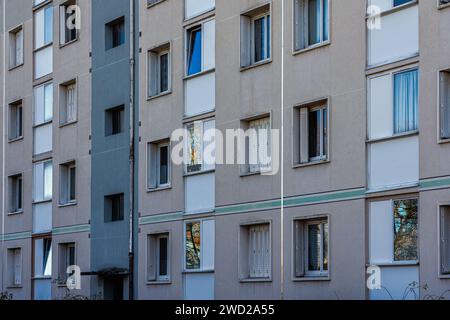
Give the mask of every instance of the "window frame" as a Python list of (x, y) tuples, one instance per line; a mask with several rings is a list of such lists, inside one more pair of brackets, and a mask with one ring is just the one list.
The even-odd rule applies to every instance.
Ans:
[[(105, 137), (115, 137), (124, 133), (125, 131), (126, 113), (125, 115), (126, 108), (125, 110), (125, 105), (121, 105), (110, 108), (108, 108), (104, 110), (105, 114)], [(117, 132), (114, 131), (114, 115), (117, 111), (119, 118), (119, 131)]]
[[(8, 143), (14, 142), (20, 140), (24, 138), (24, 132), (23, 109), (24, 111), (23, 104), (23, 100), (18, 100), (8, 105)], [(18, 120), (18, 114), (17, 112), (20, 108), (20, 123)], [(14, 114), (12, 109), (16, 109), (15, 110)], [(13, 130), (16, 133), (12, 134)], [(14, 126), (12, 125), (14, 121)], [(13, 118), (14, 115), (14, 120)]]
[[(61, 164), (60, 167), (59, 186), (60, 190), (59, 195), (59, 205), (64, 206), (75, 205), (77, 202), (77, 164), (75, 161), (71, 161)], [(72, 188), (72, 183), (71, 170), (75, 170), (75, 176), (74, 191)], [(74, 195), (74, 199), (71, 198), (72, 191)], [(65, 180), (64, 182), (63, 177)]]
[[(147, 74), (146, 78), (147, 84), (147, 100), (151, 100), (156, 98), (162, 96), (172, 93), (172, 42), (167, 42), (152, 49), (148, 50), (147, 55)], [(168, 66), (167, 79), (167, 90), (161, 91), (161, 56), (165, 55), (166, 53), (168, 56), (167, 62)]]
[[(58, 246), (59, 250), (58, 251), (58, 278), (59, 282), (58, 285), (65, 287), (69, 276), (67, 275), (66, 271), (69, 266), (71, 266), (70, 261), (70, 256), (68, 253), (70, 252), (70, 248), (73, 248), (74, 260), (74, 264), (71, 265), (77, 265), (77, 242), (65, 242), (63, 243), (59, 243)], [(64, 257), (64, 262), (63, 260)]]
[[(446, 143), (450, 143), (450, 65), (449, 68), (445, 68), (438, 70), (437, 75), (438, 90), (437, 99), (437, 124), (438, 122), (437, 131), (437, 143), (439, 144)], [(447, 82), (448, 89), (447, 87), (448, 92), (446, 92), (448, 100), (449, 106), (448, 104), (447, 109), (449, 120), (448, 127), (449, 137), (444, 137), (443, 130), (443, 108), (444, 106), (442, 100), (442, 96), (444, 93), (442, 92), (443, 86), (441, 77), (446, 75), (448, 83)], [(450, 6), (450, 1), (448, 5)]]
[[(439, 202), (437, 211), (438, 229), (438, 240), (437, 238), (438, 246), (438, 277), (442, 279), (450, 279), (450, 256), (448, 257), (446, 256), (450, 254), (450, 239), (446, 239), (443, 237), (445, 236), (444, 232), (445, 222), (447, 222), (450, 228), (450, 202)], [(444, 266), (445, 258), (449, 264)], [(450, 232), (448, 231), (447, 237), (450, 237)], [(447, 244), (444, 243), (445, 239), (447, 242)], [(447, 212), (444, 211), (446, 207)]]
[[(23, 174), (19, 174), (13, 175), (9, 177), (9, 195), (8, 199), (9, 203), (8, 215), (20, 214), (24, 212), (24, 201), (23, 189), (24, 185), (23, 180)], [(20, 187), (20, 192), (19, 190)]]
[[(125, 194), (123, 193), (118, 193), (114, 194), (104, 195), (104, 223), (111, 223), (124, 222), (125, 220)], [(117, 218), (114, 214), (114, 201), (118, 201), (117, 200), (119, 201), (119, 215)]]
[[(25, 35), (24, 24), (21, 24), (17, 26), (8, 31), (9, 39), (9, 66), (8, 70), (10, 71), (15, 69), (25, 64), (25, 52), (24, 48), (25, 42)], [(22, 33), (21, 44), (21, 61), (17, 61), (17, 36), (20, 31)]]
[[(71, 0), (66, 0), (66, 1), (60, 4), (59, 7), (59, 43), (60, 47), (63, 47), (77, 41), (79, 38), (79, 29), (75, 29), (75, 36), (73, 39), (67, 40), (66, 31), (67, 33), (67, 10), (69, 6), (76, 5), (79, 9), (79, 0), (73, 0), (74, 4), (70, 4), (68, 3), (73, 1)], [(62, 16), (62, 8), (64, 8), (64, 42), (62, 42), (62, 27), (63, 29), (62, 23), (63, 21), (61, 20)], [(81, 16), (79, 16), (78, 13), (81, 15), (81, 9), (80, 12), (77, 10), (72, 14), (76, 14), (75, 19), (81, 19)], [(77, 21), (75, 21), (75, 23), (80, 23)]]
[[(168, 233), (164, 233), (166, 234), (161, 234), (157, 236), (156, 237), (156, 277), (157, 281), (169, 281), (170, 279), (170, 243), (169, 245), (170, 237)], [(167, 275), (161, 275), (160, 264), (161, 256), (160, 258), (161, 250), (161, 239), (166, 239), (167, 241), (167, 269), (166, 271)]]
[[(44, 1), (33, 7), (33, 17), (32, 15), (33, 23), (33, 79), (36, 80), (49, 76), (53, 73), (53, 51), (51, 51), (52, 57), (52, 61), (50, 61), (51, 65), (51, 72), (47, 74), (42, 75), (38, 77), (36, 74), (36, 65), (37, 67), (36, 57), (38, 53), (47, 49), (48, 48), (52, 48), (54, 43), (54, 8), (52, 2), (47, 0)], [(37, 46), (36, 39), (37, 39), (36, 34), (37, 30), (36, 25), (36, 13), (42, 10), (44, 11), (44, 42), (41, 46)], [(47, 9), (51, 10), (51, 41), (45, 44), (46, 24), (46, 17), (45, 12)]]
[[(203, 51), (203, 47), (204, 35), (203, 24), (207, 21), (203, 21), (196, 25), (190, 27), (186, 29), (185, 34), (186, 32), (185, 57), (186, 61), (185, 66), (185, 77), (190, 77), (201, 74), (206, 70), (203, 70), (203, 58), (204, 60)], [(191, 58), (193, 53), (191, 51), (194, 47), (192, 41), (192, 33), (199, 31), (201, 36), (200, 53), (200, 71), (189, 74), (190, 64)]]
[[(215, 171), (216, 167), (216, 163), (212, 164), (206, 163), (205, 158), (205, 149), (212, 142), (216, 143), (216, 139), (211, 139), (211, 141), (205, 141), (205, 124), (207, 123), (214, 122), (214, 130), (216, 130), (216, 118), (207, 118), (199, 120), (192, 122), (188, 122), (184, 124), (185, 133), (183, 145), (183, 158), (184, 176), (188, 176), (206, 173), (210, 172)], [(200, 163), (193, 165), (194, 169), (189, 169), (189, 157), (188, 155), (190, 138), (188, 130), (192, 126), (195, 134), (196, 127), (201, 123), (201, 139), (199, 142), (200, 144), (198, 148), (200, 151)], [(195, 168), (197, 165), (199, 168), (197, 171)]]
[[(185, 221), (183, 224), (183, 270), (186, 272), (198, 272), (203, 270), (203, 257), (202, 259), (203, 251), (203, 247), (204, 247), (202, 242), (203, 238), (203, 220), (199, 219), (200, 220)], [(187, 225), (192, 224), (197, 224), (197, 222), (200, 226), (200, 251), (198, 255), (199, 259), (199, 268), (195, 268), (189, 269), (187, 267), (187, 258), (186, 253), (187, 253), (186, 230)]]
[[(245, 159), (246, 163), (243, 167), (241, 171), (241, 176), (250, 175), (256, 175), (272, 171), (272, 160), (268, 168), (263, 168), (264, 166), (259, 156), (260, 150), (259, 130), (256, 130), (256, 145), (257, 143), (256, 150), (257, 164), (250, 164), (250, 155), (252, 147), (252, 136), (245, 136)], [(255, 122), (264, 120), (268, 120), (269, 128), (268, 145), (268, 151), (271, 151), (269, 156), (273, 161), (272, 156), (272, 135), (270, 131), (273, 129), (273, 123), (272, 114), (271, 112), (267, 114), (260, 115), (256, 117), (242, 120), (245, 130), (252, 130), (251, 124)], [(252, 170), (252, 166), (257, 166), (256, 170)], [(255, 150), (252, 151), (255, 152)]]
[[(271, 32), (272, 28), (272, 18), (271, 11), (269, 10), (264, 12), (250, 17), (250, 66), (264, 63), (271, 60), (272, 52), (272, 45), (271, 47), (272, 40), (272, 36)], [(265, 36), (263, 40), (262, 48), (265, 53), (265, 57), (260, 60), (256, 60), (256, 44), (255, 39), (256, 21), (260, 20), (263, 19), (263, 28)]]
[[(33, 166), (33, 204), (36, 204), (50, 202), (52, 201), (54, 196), (53, 193), (53, 174), (54, 169), (53, 160), (49, 159), (50, 160), (46, 160), (34, 163)], [(36, 183), (35, 178), (35, 174), (36, 166), (42, 164), (43, 168), (42, 174), (43, 172), (42, 181), (42, 200), (36, 200), (37, 194), (36, 196), (35, 183)], [(45, 169), (49, 164), (51, 167), (51, 175), (52, 173), (51, 181), (46, 181)], [(46, 197), (45, 190), (46, 192), (46, 184), (49, 183), (51, 188), (52, 195), (50, 197)]]
[[(327, 219), (311, 219), (313, 220), (308, 220), (304, 222), (304, 243), (305, 247), (304, 251), (305, 255), (304, 257), (305, 267), (305, 277), (327, 277), (329, 274), (329, 265), (327, 270), (324, 269), (324, 265), (325, 257), (323, 252), (325, 236), (324, 238), (324, 225), (328, 225), (329, 229), (329, 224)], [(321, 240), (320, 245), (320, 271), (313, 271), (309, 270), (309, 231), (308, 227), (314, 225), (318, 225), (320, 228), (320, 236)], [(330, 254), (328, 247), (327, 254), (327, 261), (329, 261)], [(327, 241), (329, 245), (329, 234)]]
[[(120, 16), (106, 23), (105, 24), (105, 51), (109, 51), (123, 46), (125, 45), (127, 41), (126, 30), (126, 17), (124, 16)], [(123, 26), (123, 42), (120, 43), (115, 44), (115, 34), (116, 28), (121, 25)], [(122, 37), (118, 37), (119, 41), (120, 42), (121, 38)]]
[[(320, 39), (316, 44), (309, 45), (309, 15), (305, 10), (303, 18), (298, 17), (297, 12), (300, 10), (296, 7), (302, 4), (297, 1), (304, 1), (309, 2), (309, 0), (293, 0), (293, 15), (292, 13), (293, 25), (292, 44), (293, 52), (292, 50), (293, 55), (318, 48), (324, 46), (331, 44), (331, 30), (332, 32), (331, 23), (331, 4), (330, 0), (324, 0), (328, 2), (328, 8), (326, 18), (324, 15), (323, 0), (317, 0), (321, 2), (320, 3), (321, 20), (319, 33)], [(327, 29), (328, 39), (324, 40), (324, 26), (325, 20), (326, 19), (328, 30)], [(303, 47), (299, 47), (296, 43), (300, 37), (304, 43)], [(307, 8), (308, 4), (303, 5)]]
[[(327, 159), (327, 155), (328, 143), (325, 143), (325, 140), (328, 141), (328, 108), (327, 104), (326, 105), (313, 107), (308, 110), (308, 116), (312, 112), (319, 112), (320, 118), (319, 116), (320, 124), (319, 128), (320, 136), (319, 143), (320, 155), (313, 157), (309, 154), (309, 162), (314, 162), (323, 161)], [(311, 139), (310, 132), (308, 132), (308, 144), (310, 147)], [(327, 125), (325, 128), (325, 121), (327, 121)], [(308, 120), (308, 130), (309, 128), (309, 117)], [(326, 111), (326, 117), (323, 116)], [(310, 150), (307, 151), (310, 153)]]
[[(10, 275), (8, 270), (7, 273), (7, 288), (22, 288), (24, 283), (23, 274), (23, 248), (21, 247), (17, 247), (13, 248), (7, 248), (7, 258), (6, 256), (7, 262), (7, 269), (11, 270), (11, 274)], [(17, 257), (16, 254), (17, 251), (19, 251), (20, 273), (19, 275), (16, 274), (16, 262), (15, 258)], [(17, 277), (18, 276), (19, 277), (20, 281), (20, 283), (16, 283)], [(12, 258), (12, 261), (8, 260)], [(9, 277), (11, 276), (12, 278)]]
[[(59, 126), (61, 127), (76, 123), (78, 120), (78, 79), (74, 79), (63, 83), (59, 85)], [(74, 97), (73, 95), (74, 101), (73, 100), (74, 108), (74, 112), (73, 119), (69, 119), (68, 114), (68, 106), (69, 108), (68, 99), (68, 92), (70, 87), (74, 87)]]

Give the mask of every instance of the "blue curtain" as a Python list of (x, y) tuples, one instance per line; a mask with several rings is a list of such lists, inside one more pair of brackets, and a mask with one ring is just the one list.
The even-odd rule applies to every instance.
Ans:
[(394, 76), (394, 132), (395, 134), (418, 130), (418, 69), (405, 72), (399, 73)]
[(329, 28), (328, 23), (329, 25), (328, 18), (328, 0), (323, 0), (323, 41), (327, 41), (329, 38)]

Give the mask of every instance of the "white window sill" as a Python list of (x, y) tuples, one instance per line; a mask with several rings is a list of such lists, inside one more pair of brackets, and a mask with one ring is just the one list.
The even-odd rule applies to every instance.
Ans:
[(76, 124), (79, 121), (77, 120), (73, 120), (65, 122), (59, 124), (59, 128), (61, 128)]
[(209, 169), (211, 170), (198, 171), (196, 172), (184, 173), (184, 177), (188, 177), (193, 176), (205, 174), (214, 173), (215, 171), (215, 169)]
[(78, 41), (79, 39), (78, 35), (77, 34), (76, 38), (65, 43), (59, 44), (59, 48), (61, 49), (74, 43)]
[(441, 10), (446, 8), (450, 8), (450, 3), (446, 4), (438, 4), (438, 9)]
[(291, 280), (294, 282), (311, 282), (320, 281), (318, 282), (327, 281), (331, 281), (331, 277), (329, 275), (315, 276), (309, 275), (307, 275), (303, 277), (296, 277)]
[(450, 280), (450, 274), (444, 274), (440, 273), (438, 278), (444, 280)]
[(148, 281), (147, 280), (146, 285), (150, 286), (157, 285), (171, 285), (172, 283), (172, 281), (170, 280), (157, 280), (153, 281)]
[(238, 280), (240, 281), (238, 282), (242, 283), (265, 283), (272, 282), (272, 279), (270, 278), (246, 278)]
[(331, 45), (331, 41), (329, 40), (322, 42), (317, 44), (306, 47), (302, 49), (297, 49), (292, 52), (293, 56), (297, 55), (311, 51), (324, 47)]
[(296, 164), (292, 166), (293, 169), (300, 168), (301, 168), (318, 165), (330, 163), (331, 162), (329, 158), (325, 158), (327, 159), (317, 160), (311, 161), (306, 163)]
[(366, 143), (373, 144), (371, 143), (376, 143), (388, 141), (398, 139), (409, 137), (419, 135), (419, 131), (417, 130), (412, 131), (402, 133), (394, 134), (391, 136), (379, 138), (371, 139), (366, 140)]
[(216, 272), (212, 269), (210, 270), (185, 270), (181, 273), (184, 274), (208, 274)]
[(189, 75), (185, 75), (183, 79), (184, 80), (186, 81), (193, 78), (200, 77), (207, 74), (215, 72), (215, 68), (210, 68), (212, 69), (204, 70), (203, 70), (199, 72)]
[(366, 265), (368, 267), (372, 266), (385, 267), (398, 267), (415, 266), (419, 266), (419, 261), (395, 261), (391, 262), (382, 262), (378, 263), (374, 262)]
[(14, 143), (20, 141), (22, 141), (24, 139), (23, 135), (21, 136), (16, 138), (8, 139), (8, 143), (11, 143), (9, 144)]
[(9, 67), (8, 70), (8, 71), (12, 71), (21, 67), (25, 64), (22, 62), (22, 63), (15, 65)]
[(172, 90), (167, 90), (169, 91), (166, 91), (150, 96), (147, 97), (147, 101), (151, 101), (168, 95), (172, 94)]
[(450, 138), (439, 138), (438, 140), (438, 144), (446, 144), (450, 143)]
[(21, 210), (19, 210), (14, 212), (10, 212), (6, 215), (10, 216), (13, 216), (20, 215), (24, 213), (23, 209)]
[(242, 66), (240, 69), (240, 72), (242, 72), (255, 68), (265, 65), (269, 64), (273, 61), (272, 58), (268, 58), (270, 59), (267, 59), (257, 62), (251, 64), (246, 66)]
[(64, 203), (61, 204), (61, 203), (57, 206), (60, 208), (65, 208), (70, 207), (77, 206), (77, 202), (75, 200), (74, 202)]
[(170, 185), (166, 185), (168, 186), (163, 186), (155, 188), (149, 188), (147, 189), (147, 193), (153, 193), (157, 192), (164, 191), (172, 189), (172, 186)]

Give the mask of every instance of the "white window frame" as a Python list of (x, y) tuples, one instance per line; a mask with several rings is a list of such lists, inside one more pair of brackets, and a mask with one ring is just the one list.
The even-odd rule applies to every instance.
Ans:
[[(33, 169), (33, 203), (41, 203), (51, 201), (53, 197), (53, 164), (52, 160), (48, 160), (40, 162), (34, 164)], [(37, 165), (43, 165), (42, 188), (42, 195), (43, 199), (36, 199), (35, 180), (34, 182), (35, 176), (35, 169)], [(51, 166), (52, 172), (51, 176), (51, 181), (46, 181), (45, 170), (46, 166)], [(46, 188), (46, 184), (49, 183), (49, 187), (51, 187), (52, 195), (48, 197), (47, 198), (45, 192)]]
[[(10, 56), (9, 57), (9, 68), (12, 69), (20, 66), (24, 64), (24, 29), (23, 25), (20, 25), (15, 28), (9, 31), (9, 48), (10, 46), (9, 52)], [(20, 39), (18, 37), (20, 33)]]
[[(170, 154), (171, 150), (170, 147), (170, 143), (166, 142), (158, 144), (157, 149), (157, 155), (156, 160), (157, 158), (156, 168), (157, 188), (162, 188), (167, 187), (171, 185), (171, 178), (170, 180), (171, 172), (171, 159)], [(167, 157), (168, 157), (167, 161), (168, 165), (167, 176), (167, 183), (163, 184), (161, 182), (161, 149), (165, 147), (167, 147), (167, 153), (168, 151)]]
[[(163, 94), (169, 92), (170, 92), (171, 88), (170, 84), (171, 82), (171, 59), (170, 50), (165, 50), (160, 52), (159, 51), (157, 58), (157, 77), (156, 75), (157, 83), (157, 94)], [(161, 84), (162, 77), (161, 72), (161, 59), (163, 55), (167, 55), (168, 72), (167, 77), (167, 90), (162, 91)]]
[[(262, 63), (271, 60), (272, 50), (271, 46), (272, 36), (271, 32), (272, 26), (272, 17), (270, 9), (269, 11), (250, 17), (251, 29), (251, 46), (250, 50), (251, 54), (251, 65)], [(263, 47), (265, 51), (266, 56), (264, 59), (256, 61), (255, 40), (255, 25), (256, 21), (261, 19), (264, 18), (264, 22), (263, 27), (265, 36), (263, 40)], [(270, 41), (267, 41), (268, 36)], [(268, 24), (271, 26), (268, 28)]]
[[(437, 109), (438, 119), (438, 127), (437, 138), (439, 143), (446, 142), (450, 142), (450, 137), (444, 137), (444, 125), (445, 127), (444, 120), (445, 122), (444, 113), (444, 109), (447, 108), (448, 117), (450, 122), (450, 68), (446, 68), (448, 69), (443, 69), (438, 71), (438, 105)], [(445, 105), (445, 102), (443, 102), (443, 95), (445, 94), (447, 95), (448, 103), (449, 105)], [(450, 123), (448, 124), (449, 128), (446, 128), (450, 134)], [(446, 88), (444, 87), (444, 83), (449, 87)], [(447, 84), (444, 80), (444, 77), (448, 77), (446, 78)], [(445, 90), (449, 90), (446, 93)]]
[[(77, 184), (77, 167), (75, 162), (68, 162), (60, 165), (60, 205), (67, 205), (76, 204), (77, 200), (77, 194), (76, 190)], [(71, 170), (75, 168), (75, 188), (74, 192), (75, 198), (73, 199), (70, 198), (71, 192), (71, 184), (72, 180), (71, 175)], [(65, 180), (62, 180), (64, 176)]]
[[(78, 115), (78, 87), (77, 80), (75, 79), (59, 86), (60, 92), (59, 96), (60, 100), (59, 107), (60, 105), (60, 125), (64, 125), (73, 123), (77, 121)], [(73, 99), (72, 103), (73, 105), (71, 109), (70, 108), (69, 93), (73, 89)], [(72, 115), (71, 113), (69, 117), (69, 110), (72, 110)]]
[[(169, 281), (170, 279), (170, 248), (170, 235), (167, 233), (163, 234), (160, 234), (155, 236), (156, 244), (156, 273), (156, 277), (157, 281)], [(167, 275), (161, 275), (160, 264), (160, 241), (162, 238), (167, 239)]]
[[(326, 160), (327, 158), (328, 151), (328, 147), (325, 147), (325, 135), (328, 139), (328, 106), (324, 104), (324, 106), (313, 107), (313, 108), (308, 109), (308, 114), (312, 112), (319, 112), (320, 116), (320, 142), (319, 140), (320, 155), (316, 157), (313, 157), (309, 158), (309, 162), (313, 162)], [(327, 123), (327, 127), (325, 130), (324, 125), (324, 121), (326, 119)], [(309, 130), (308, 131), (308, 140), (312, 139), (309, 135)], [(326, 111), (327, 115), (326, 117), (324, 117), (324, 111)], [(309, 117), (308, 119), (308, 123), (309, 123)], [(309, 125), (308, 124), (308, 129), (309, 129)]]
[[(12, 259), (12, 261), (8, 261), (7, 265), (10, 270), (8, 273), (8, 282), (7, 284), (8, 288), (18, 288), (22, 287), (23, 283), (23, 251), (21, 247), (16, 248), (8, 248), (7, 251), (8, 252), (7, 259)], [(15, 261), (18, 257), (19, 261)]]
[[(8, 128), (8, 138), (9, 142), (21, 139), (24, 135), (23, 120), (23, 112), (24, 110), (22, 101), (17, 101), (17, 102), (9, 104), (9, 106), (8, 110), (9, 114), (8, 119), (9, 119)], [(18, 116), (18, 111), (20, 108), (20, 120)], [(13, 114), (13, 110), (14, 108), (14, 112)]]
[[(260, 158), (260, 153), (261, 145), (259, 129), (254, 128), (253, 124), (260, 122), (267, 121), (269, 126), (268, 131), (267, 141), (268, 145), (267, 147), (268, 157), (272, 157), (272, 149), (271, 142), (272, 136), (270, 131), (272, 128), (272, 118), (270, 114), (263, 117), (252, 119), (247, 121), (248, 130), (252, 130), (252, 129), (256, 131), (256, 137), (254, 137), (251, 133), (246, 144), (246, 148), (245, 148), (247, 164), (246, 167), (246, 172), (250, 174), (256, 174), (270, 171), (272, 166), (269, 164), (266, 169)], [(257, 164), (251, 164), (250, 161), (252, 160), (250, 155), (253, 151), (256, 155), (257, 159)], [(256, 138), (256, 145), (256, 150), (252, 150), (254, 145), (253, 144), (253, 139), (251, 138)]]
[[(67, 13), (68, 7), (74, 5), (79, 6), (78, 1), (79, 0), (74, 0), (74, 4), (69, 4), (67, 3), (71, 0), (67, 0), (59, 6), (59, 22), (60, 42), (60, 46), (63, 46), (69, 44), (78, 40), (79, 34), (79, 32), (76, 28), (75, 34), (75, 38), (73, 39), (67, 40), (66, 36), (67, 20)], [(74, 13), (71, 14), (75, 14), (75, 18), (76, 20), (80, 19), (79, 13), (80, 9), (76, 9)], [(79, 24), (79, 21), (75, 21), (76, 24)]]
[[(329, 275), (329, 264), (328, 266), (328, 270), (324, 270), (324, 262), (325, 258), (323, 253), (324, 235), (324, 225), (327, 224), (329, 229), (329, 223), (327, 217), (322, 219), (318, 219), (306, 220), (304, 222), (304, 242), (305, 246), (304, 250), (305, 258), (304, 256), (305, 266), (305, 277), (325, 277)], [(309, 241), (308, 234), (309, 230), (308, 227), (312, 225), (320, 225), (320, 235), (321, 239), (320, 248), (320, 271), (313, 271), (309, 270)], [(329, 247), (330, 242), (329, 239), (329, 233), (328, 236), (328, 241), (327, 260), (329, 261), (330, 252)]]
[[(450, 203), (449, 202), (445, 203), (440, 203), (438, 206), (438, 219), (439, 223), (438, 230), (439, 230), (438, 237), (439, 261), (439, 276), (442, 278), (450, 278), (450, 255), (450, 237), (450, 231), (445, 232), (444, 230), (445, 226), (450, 228)], [(447, 212), (444, 211), (447, 210)]]
[(77, 244), (74, 242), (70, 242), (66, 243), (60, 243), (59, 246), (59, 255), (63, 255), (63, 257), (59, 256), (58, 264), (59, 280), (61, 280), (65, 282), (60, 285), (65, 285), (68, 277), (67, 272), (66, 273), (68, 267), (71, 266), (70, 262), (70, 258), (69, 251), (70, 253), (70, 248), (73, 248), (74, 252), (74, 265), (78, 264), (77, 263)]
[[(10, 192), (9, 199), (10, 203), (9, 208), (9, 212), (10, 214), (21, 213), (23, 212), (23, 205), (24, 207), (23, 198), (23, 175), (21, 174), (17, 174), (19, 175), (14, 175), (10, 177), (9, 176), (10, 182)], [(20, 194), (20, 198), (19, 199), (18, 188), (20, 186), (21, 190)], [(21, 204), (19, 207), (19, 203)]]
[[(204, 44), (204, 30), (203, 25), (206, 21), (203, 22), (187, 29), (186, 28), (185, 53), (185, 76), (187, 77), (191, 77), (200, 74), (204, 71), (203, 68), (204, 52), (203, 54)], [(199, 30), (201, 35), (200, 64), (200, 71), (196, 73), (190, 74), (189, 73), (189, 60), (191, 53), (191, 44), (192, 44), (191, 40), (192, 32)]]
[[(196, 220), (192, 221), (186, 221), (183, 225), (183, 268), (185, 272), (196, 272), (203, 270), (203, 240), (203, 221), (201, 220)], [(199, 255), (200, 263), (200, 267), (196, 269), (188, 269), (186, 263), (186, 226), (189, 224), (195, 224), (197, 223), (201, 224), (200, 225), (200, 251)]]
[(184, 163), (184, 171), (186, 175), (191, 175), (196, 174), (203, 173), (215, 170), (215, 165), (211, 164), (207, 164), (205, 161), (205, 149), (208, 145), (208, 143), (215, 143), (215, 139), (210, 140), (206, 144), (205, 137), (205, 124), (209, 122), (215, 121), (215, 118), (211, 118), (207, 119), (203, 119), (198, 121), (187, 123), (185, 124), (186, 134), (188, 130), (187, 130), (189, 126), (194, 126), (195, 131), (197, 126), (201, 125), (201, 137), (199, 149), (201, 153), (199, 166), (201, 166), (199, 170), (188, 172), (189, 154), (188, 156), (189, 144), (188, 146), (189, 140), (189, 136), (184, 137), (184, 147), (183, 151)]
[[(272, 272), (272, 261), (271, 228), (270, 223), (264, 223), (260, 224), (256, 224), (247, 226), (248, 238), (248, 255), (249, 263), (248, 261), (249, 271), (249, 279), (270, 279)], [(251, 235), (254, 230), (258, 232), (267, 232), (267, 237), (266, 241), (267, 241), (268, 248), (264, 249), (268, 251), (268, 259), (267, 264), (268, 262), (267, 270), (260, 270), (260, 273), (252, 271), (258, 268), (261, 269), (265, 265), (260, 261), (258, 262), (263, 264), (255, 267), (255, 262), (252, 258), (252, 251), (256, 249), (255, 245), (252, 240), (253, 240)], [(261, 253), (260, 255), (265, 256)]]
[[(155, 98), (159, 96), (167, 94), (171, 92), (172, 88), (171, 81), (172, 83), (172, 63), (171, 46), (170, 42), (157, 47), (157, 48), (148, 51), (147, 58), (147, 94), (148, 98)], [(167, 54), (168, 57), (167, 90), (162, 91), (161, 84), (161, 57)]]

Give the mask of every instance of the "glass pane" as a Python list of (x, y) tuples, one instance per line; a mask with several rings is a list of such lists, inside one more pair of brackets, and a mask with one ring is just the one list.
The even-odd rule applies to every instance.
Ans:
[(271, 17), (269, 14), (267, 17), (267, 27), (266, 31), (267, 37), (266, 47), (267, 51), (266, 59), (270, 58), (271, 54)]
[(414, 70), (410, 71), (394, 74), (394, 133), (402, 133), (417, 130), (418, 126), (418, 70)]
[(52, 199), (52, 163), (50, 162), (48, 162), (44, 164), (44, 199), (47, 200)]
[(160, 92), (164, 92), (168, 90), (168, 76), (169, 60), (169, 56), (168, 54), (164, 54), (160, 56)]
[(70, 190), (69, 199), (70, 200), (72, 201), (75, 200), (76, 181), (76, 171), (75, 167), (73, 167), (69, 169), (70, 178), (69, 176), (70, 181), (69, 190)]
[(320, 259), (321, 253), (320, 255), (321, 245), (321, 236), (320, 225), (317, 224), (313, 225), (308, 225), (308, 271), (320, 271)]
[(51, 239), (44, 239), (43, 246), (43, 264), (44, 276), (51, 276), (52, 274), (52, 252)]
[(255, 57), (254, 56), (255, 62), (256, 62), (264, 60), (266, 58), (265, 45), (264, 46), (265, 42), (264, 40), (265, 36), (265, 30), (264, 25), (265, 21), (265, 17), (255, 20), (254, 25), (254, 39), (255, 49), (254, 47)]
[(409, 261), (418, 259), (417, 248), (417, 225), (418, 221), (417, 210), (417, 202), (416, 198), (411, 200), (404, 200), (394, 201), (394, 261)]
[(327, 41), (329, 38), (329, 30), (328, 11), (328, 0), (322, 0), (323, 2), (323, 17), (322, 15), (323, 23), (323, 41)]
[(201, 71), (201, 63), (202, 63), (201, 59), (202, 43), (202, 36), (201, 29), (197, 29), (190, 32), (190, 38), (188, 56), (188, 75), (192, 75)]
[(168, 272), (167, 273), (168, 257), (168, 239), (165, 237), (163, 237), (159, 239), (159, 276), (167, 276)]
[(328, 152), (328, 126), (327, 109), (323, 109), (322, 111), (323, 127), (323, 133), (322, 131), (323, 139), (323, 148), (321, 156), (326, 156)]
[(50, 6), (45, 9), (45, 36), (44, 34), (45, 40), (45, 44), (50, 44), (53, 40), (53, 6)]
[(168, 146), (164, 146), (160, 148), (160, 160), (159, 158), (160, 164), (160, 169), (159, 167), (160, 173), (160, 182), (159, 180), (160, 185), (163, 185), (168, 184), (168, 176), (169, 172), (168, 171), (169, 157)]
[(321, 24), (320, 15), (320, 1), (322, 0), (309, 0), (308, 3), (308, 35), (309, 45), (313, 45), (320, 42), (320, 22)]
[(187, 127), (188, 135), (187, 144), (187, 172), (189, 173), (196, 172), (201, 170), (202, 152), (201, 153), (202, 147), (202, 122), (197, 123), (197, 122)]
[(323, 269), (324, 271), (328, 271), (328, 252), (329, 234), (329, 227), (328, 223), (326, 223), (322, 225), (323, 227)]
[(45, 105), (44, 106), (44, 121), (48, 121), (52, 120), (53, 112), (53, 84), (49, 84), (44, 86), (44, 101)]
[(312, 158), (320, 157), (321, 156), (321, 152), (320, 143), (321, 139), (320, 134), (321, 136), (320, 129), (320, 111), (318, 110), (316, 111), (310, 111), (308, 115), (309, 119), (308, 121), (309, 135), (309, 157)]
[(200, 269), (200, 247), (201, 243), (200, 234), (200, 222), (195, 222), (197, 223), (192, 223), (186, 224), (186, 237), (185, 241), (186, 249), (185, 247), (186, 255), (186, 269), (190, 270), (193, 269)]

